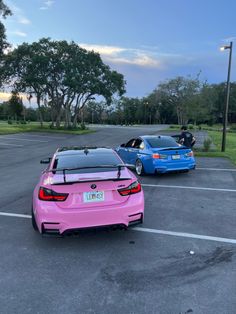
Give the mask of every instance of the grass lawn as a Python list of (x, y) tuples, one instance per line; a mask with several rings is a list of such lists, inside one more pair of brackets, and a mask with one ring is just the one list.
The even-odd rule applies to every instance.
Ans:
[(84, 130), (79, 129), (73, 130), (64, 130), (63, 128), (59, 129), (52, 129), (49, 127), (49, 123), (45, 123), (45, 125), (41, 128), (39, 123), (37, 122), (32, 122), (28, 124), (9, 124), (5, 122), (0, 122), (0, 135), (9, 134), (19, 133), (24, 132), (38, 132), (57, 133), (76, 134), (78, 135), (90, 133), (95, 132), (93, 131), (88, 129)]

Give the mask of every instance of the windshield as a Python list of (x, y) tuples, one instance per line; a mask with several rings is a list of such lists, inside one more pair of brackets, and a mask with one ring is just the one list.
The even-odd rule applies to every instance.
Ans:
[[(98, 153), (92, 154), (94, 153), (92, 153), (86, 154), (80, 154), (62, 155), (58, 155), (55, 160), (53, 165), (53, 169), (75, 168), (82, 167), (93, 167), (95, 168), (85, 169), (80, 169), (69, 171), (66, 172), (71, 174), (78, 173), (89, 173), (100, 172), (115, 171), (118, 169), (117, 168), (110, 167), (98, 168), (95, 167), (104, 165), (109, 166), (115, 166), (121, 163), (120, 159), (113, 153)], [(57, 171), (57, 173), (63, 172), (61, 171)]]
[(179, 147), (179, 146), (176, 142), (172, 137), (154, 137), (146, 139), (149, 144), (152, 148), (158, 148), (175, 147)]

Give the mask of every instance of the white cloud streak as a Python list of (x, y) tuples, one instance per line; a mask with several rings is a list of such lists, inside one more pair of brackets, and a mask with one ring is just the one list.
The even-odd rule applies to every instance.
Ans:
[(39, 9), (42, 10), (47, 10), (56, 2), (52, 0), (46, 0), (48, 1), (44, 1), (43, 4)]
[(20, 37), (27, 37), (27, 34), (25, 32), (18, 30), (14, 30), (16, 31), (9, 31), (10, 34)]
[(31, 22), (25, 15), (25, 14), (22, 9), (14, 4), (13, 2), (9, 1), (7, 2), (9, 3), (7, 3), (11, 9), (13, 14), (12, 19), (16, 21), (18, 23), (23, 25), (27, 25), (31, 24)]
[(162, 69), (166, 67), (170, 63), (176, 64), (188, 61), (183, 59), (182, 55), (164, 53), (159, 51), (158, 47), (152, 47), (144, 49), (144, 46), (142, 49), (128, 48), (115, 46), (99, 45), (95, 45), (82, 43), (78, 45), (87, 50), (92, 50), (100, 54), (104, 61), (115, 64), (120, 64), (133, 65), (141, 67), (150, 68), (157, 68)]

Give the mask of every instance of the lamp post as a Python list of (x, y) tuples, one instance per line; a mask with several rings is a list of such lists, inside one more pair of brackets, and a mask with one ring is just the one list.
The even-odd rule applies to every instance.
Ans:
[(233, 42), (231, 41), (229, 45), (225, 46), (224, 46), (220, 48), (222, 51), (228, 49), (230, 50), (229, 53), (228, 73), (227, 80), (227, 92), (226, 101), (224, 109), (223, 124), (222, 145), (221, 150), (223, 152), (225, 151), (226, 141), (226, 135), (228, 119), (228, 110), (229, 104), (230, 86), (230, 78), (231, 66), (232, 50), (233, 46)]

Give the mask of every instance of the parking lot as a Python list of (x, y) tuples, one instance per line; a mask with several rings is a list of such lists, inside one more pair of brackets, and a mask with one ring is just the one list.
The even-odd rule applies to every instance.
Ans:
[(126, 231), (88, 231), (76, 236), (60, 238), (54, 237), (42, 237), (32, 229), (30, 218), (32, 192), (41, 172), (45, 166), (39, 163), (40, 159), (51, 156), (59, 146), (83, 145), (115, 147), (134, 136), (146, 134), (161, 134), (161, 127), (126, 127), (120, 128), (98, 127), (97, 132), (81, 136), (61, 134), (29, 133), (0, 136), (0, 239), (0, 313), (123, 313), (198, 314), (227, 314), (236, 313), (236, 204), (236, 169), (227, 159), (213, 158), (197, 158), (197, 170), (187, 173), (146, 176), (140, 179), (145, 193), (145, 221), (143, 225)]

